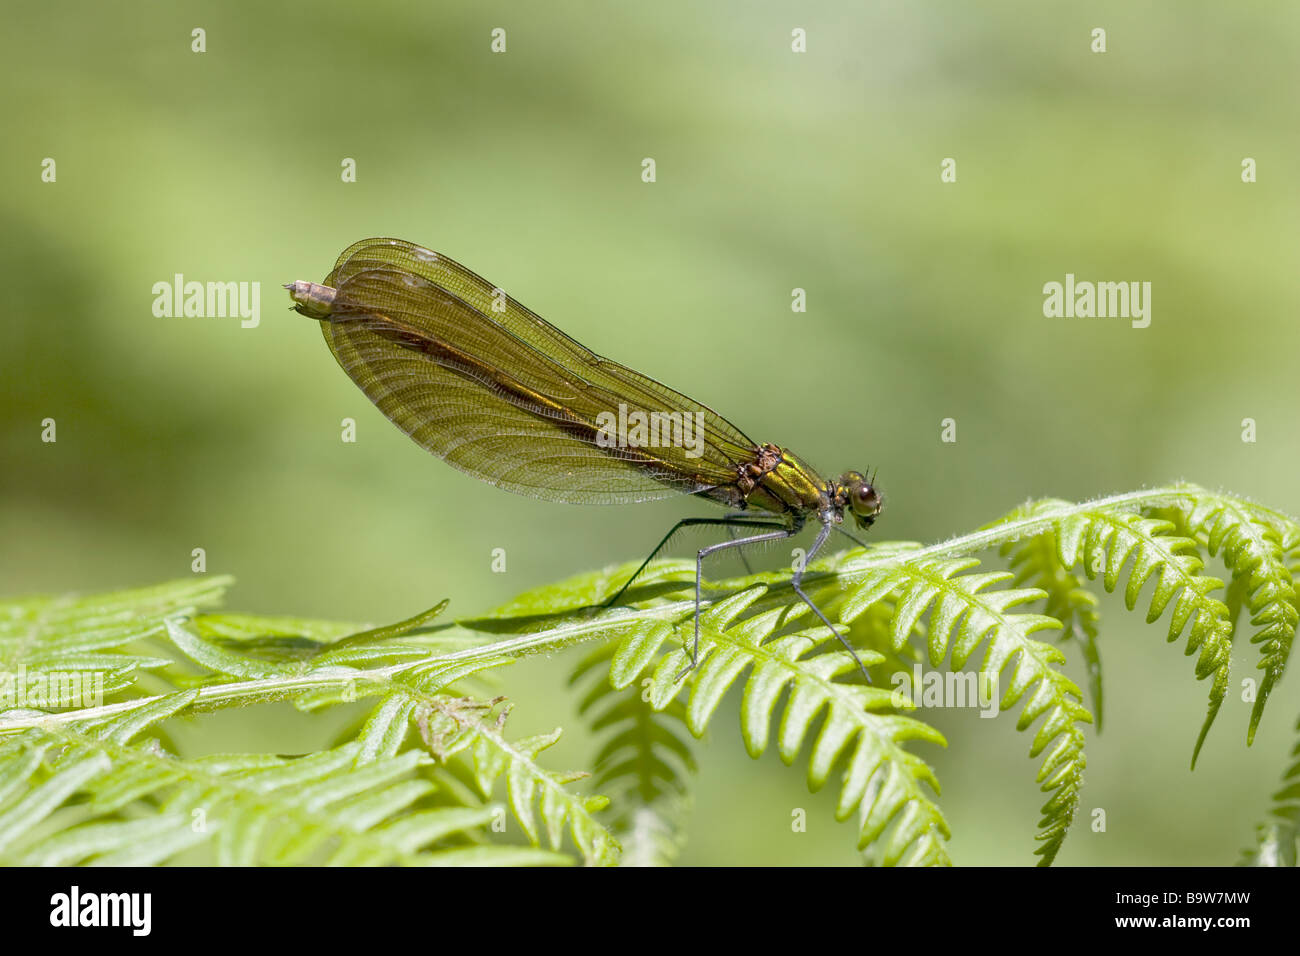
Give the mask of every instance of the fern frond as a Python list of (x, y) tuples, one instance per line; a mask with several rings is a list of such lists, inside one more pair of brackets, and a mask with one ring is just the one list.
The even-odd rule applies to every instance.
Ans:
[(1247, 504), (1237, 499), (1216, 496), (1202, 499), (1189, 499), (1184, 514), (1187, 526), (1205, 545), (1209, 554), (1221, 557), (1233, 578), (1245, 591), (1245, 605), (1251, 613), (1251, 625), (1257, 629), (1250, 642), (1259, 645), (1260, 659), (1258, 666), (1264, 673), (1254, 703), (1247, 732), (1247, 743), (1252, 743), (1267, 700), (1284, 673), (1300, 618), (1300, 597), (1284, 546), (1281, 532)]
[[(574, 674), (586, 687), (581, 709), (604, 739), (595, 763), (599, 785), (614, 796), (612, 824), (630, 846), (629, 862), (671, 859), (679, 842), (693, 754), (678, 726), (702, 736), (730, 687), (743, 685), (740, 720), (746, 748), (757, 757), (775, 734), (781, 759), (792, 764), (808, 742), (808, 785), (815, 790), (839, 774), (839, 818), (856, 817), (859, 844), (869, 861), (946, 864), (947, 824), (937, 805), (938, 782), (907, 741), (944, 742), (938, 732), (908, 714), (912, 700), (856, 681), (854, 663), (791, 590), (789, 573), (762, 574), (711, 584), (701, 623), (701, 664), (683, 684), (694, 606), (692, 562), (656, 562), (620, 609), (594, 608), (631, 569), (587, 575), (521, 596), (489, 616), (448, 625), (431, 622), (442, 605), (394, 625), (364, 628), (332, 622), (195, 612), (216, 600), (225, 581), (203, 578), (115, 595), (0, 602), (0, 682), (25, 675), (104, 673), (106, 701), (91, 705), (60, 689), (37, 704), (12, 704), (0, 683), (0, 859), (10, 862), (165, 862), (205, 853), (225, 862), (445, 863), (568, 862), (568, 840), (586, 863), (615, 863), (619, 841), (594, 815), (607, 801), (570, 788), (583, 773), (549, 771), (540, 760), (560, 732), (514, 740), (503, 728), (510, 707), (496, 693), (495, 671), (521, 657), (600, 643)], [(976, 677), (1007, 682), (1000, 707), (1019, 705), (1018, 729), (1032, 729), (1039, 787), (1049, 795), (1038, 824), (1041, 863), (1055, 858), (1079, 804), (1088, 713), (1079, 688), (1062, 673), (1063, 647), (1080, 646), (1100, 716), (1097, 602), (1084, 581), (1122, 590), (1131, 611), (1150, 582), (1149, 623), (1168, 615), (1167, 638), (1197, 656), (1196, 677), (1210, 680), (1209, 704), (1193, 762), (1225, 697), (1236, 614), (1248, 608), (1264, 674), (1246, 734), (1250, 740), (1288, 662), (1300, 613), (1300, 523), (1242, 498), (1183, 484), (1080, 503), (1033, 502), (992, 525), (939, 544), (887, 543), (825, 559), (809, 570), (804, 587), (876, 673), (892, 674), (925, 655), (934, 668), (962, 669), (983, 648)], [(284, 702), (307, 711), (370, 700), (369, 717), (330, 746), (298, 758), (255, 753), (187, 759), (167, 751), (166, 719), (262, 702)], [(1300, 762), (1292, 762), (1253, 857), (1259, 863), (1292, 859), (1300, 802)], [(530, 846), (495, 843), (511, 810)], [(1230, 573), (1229, 589), (1205, 572), (1206, 556), (1219, 556)], [(981, 569), (976, 553), (1000, 553), (1010, 570)], [(1059, 647), (1036, 636), (1064, 625)], [(484, 805), (501, 787), (505, 806)]]
[[(429, 660), (429, 647), (465, 646), (465, 640), (405, 636), (434, 612), (349, 637), (331, 633), (328, 645), (283, 633), (253, 635), (251, 621), (228, 618), (199, 626), (152, 611), (189, 611), (195, 604), (174, 599), (186, 589), (163, 588), (173, 599), (162, 603), (152, 591), (128, 594), (121, 601), (143, 603), (145, 613), (125, 616), (135, 625), (113, 635), (117, 644), (162, 637), (204, 672), (184, 679), (195, 688), (181, 693), (139, 698), (59, 715), (6, 714), (10, 730), (33, 728), (5, 740), (0, 756), (0, 855), (21, 862), (159, 863), (201, 847), (223, 862), (298, 863), (302, 862), (434, 864), (567, 862), (558, 845), (566, 822), (587, 862), (611, 862), (618, 846), (590, 815), (604, 799), (570, 794), (563, 785), (584, 774), (551, 774), (533, 760), (558, 735), (508, 742), (500, 731), (505, 715), (484, 719), (499, 701), (481, 702), (449, 693), (450, 686), (511, 659), (501, 656), (458, 662)], [(140, 731), (177, 712), (279, 700), (313, 706), (377, 696), (377, 705), (356, 740), (296, 760), (257, 754), (184, 760), (131, 740)], [(506, 777), (509, 803), (534, 848), (489, 846), (475, 828), (500, 822), (501, 807), (438, 806), (435, 758), (443, 760), (467, 747), (487, 799), (498, 776)], [(87, 602), (85, 618), (102, 630), (103, 608), (118, 605), (102, 600)], [(428, 749), (403, 749), (411, 724), (418, 726)], [(550, 838), (552, 850), (541, 851), (534, 801)], [(191, 815), (203, 818), (203, 827), (191, 827)]]
[[(1242, 864), (1256, 866), (1296, 866), (1300, 840), (1300, 736), (1290, 752), (1291, 764), (1284, 772), (1282, 788), (1274, 793), (1267, 821), (1256, 826), (1256, 845), (1243, 853)], [(1300, 735), (1300, 722), (1298, 720), (1294, 729)]]
[[(687, 777), (696, 771), (696, 763), (689, 744), (678, 731), (685, 729), (686, 714), (681, 702), (674, 700), (658, 712), (635, 682), (618, 691), (604, 676), (617, 645), (608, 641), (583, 658), (569, 679), (570, 686), (591, 683), (579, 705), (579, 712), (590, 720), (593, 732), (607, 734), (594, 762), (595, 786), (611, 800), (609, 817), (612, 830), (623, 847), (622, 866), (665, 866), (674, 863), (685, 841), (684, 828), (691, 802)], [(595, 682), (587, 681), (595, 673)]]
[[(608, 803), (603, 796), (580, 796), (569, 791), (565, 785), (589, 775), (584, 772), (550, 773), (534, 759), (559, 739), (560, 731), (510, 742), (503, 733), (508, 707), (492, 719), (484, 714), (494, 706), (442, 693), (447, 688), (488, 667), (509, 663), (509, 658), (449, 664), (432, 661), (412, 667), (400, 667), (412, 649), (385, 642), (428, 618), (429, 611), (400, 625), (364, 633), (369, 646), (344, 639), (325, 652), (292, 665), (272, 662), (209, 641), (176, 620), (168, 621), (168, 633), (188, 658), (227, 678), (264, 680), (308, 678), (321, 670), (338, 676), (340, 687), (317, 691), (309, 698), (312, 706), (375, 695), (381, 697), (377, 714), (390, 720), (389, 734), (405, 736), (404, 718), (417, 721), (427, 746), (441, 762), (469, 748), (477, 782), (485, 798), (490, 798), (497, 780), (504, 776), (508, 803), (520, 827), (535, 847), (541, 843), (534, 806), (537, 802), (552, 850), (558, 850), (566, 824), (587, 863), (607, 864), (617, 860), (619, 843), (591, 816)], [(396, 655), (398, 670), (355, 669), (348, 664), (376, 664), (376, 655), (392, 667)]]
[[(1100, 651), (1098, 641), (1100, 621), (1097, 597), (1088, 590), (1079, 576), (1061, 565), (1055, 531), (1050, 531), (1004, 543), (1000, 551), (1014, 574), (1011, 584), (1013, 588), (1029, 586), (1045, 592), (1044, 613), (1062, 624), (1061, 641), (1071, 641), (1078, 646), (1082, 655), (1088, 680), (1089, 694), (1098, 732), (1103, 729), (1104, 697)], [(1012, 517), (1033, 515), (1042, 506), (1028, 506), (1012, 513)], [(1053, 501), (1047, 505), (1065, 505), (1065, 502)]]
[(473, 759), (477, 782), (485, 796), (490, 796), (497, 780), (504, 775), (510, 807), (521, 827), (534, 845), (541, 843), (533, 808), (535, 800), (550, 844), (554, 849), (559, 847), (566, 822), (576, 843), (588, 864), (610, 865), (617, 862), (620, 850), (617, 840), (591, 815), (607, 806), (608, 800), (603, 796), (578, 796), (569, 791), (564, 785), (590, 775), (579, 771), (552, 773), (545, 770), (534, 759), (538, 753), (554, 745), (562, 734), (559, 730), (510, 742), (500, 732), (507, 712), (503, 711), (499, 722), (493, 725), (475, 721), (475, 741)]
[(1057, 524), (1058, 552), (1062, 565), (1070, 570), (1080, 564), (1091, 581), (1100, 576), (1107, 591), (1113, 592), (1128, 571), (1123, 598), (1129, 611), (1135, 609), (1142, 589), (1153, 577), (1156, 583), (1145, 620), (1153, 624), (1173, 602), (1166, 640), (1173, 644), (1187, 631), (1186, 656), (1200, 651), (1194, 672), (1199, 680), (1212, 676), (1207, 714), (1193, 748), (1193, 766), (1226, 694), (1231, 659), (1232, 621), (1227, 606), (1209, 593), (1224, 586), (1220, 579), (1200, 573), (1205, 566), (1194, 540), (1171, 533), (1175, 528), (1171, 522), (1128, 511), (1102, 511), (1098, 513), (1069, 513)]
[[(913, 705), (887, 690), (839, 682), (835, 678), (857, 668), (849, 654), (836, 651), (815, 654), (829, 638), (822, 627), (778, 635), (787, 608), (778, 607), (741, 619), (742, 615), (767, 592), (761, 585), (721, 601), (701, 615), (700, 664), (692, 673), (685, 714), (690, 732), (701, 737), (729, 687), (748, 669), (741, 708), (741, 732), (750, 756), (759, 757), (768, 745), (772, 718), (780, 697), (789, 690), (778, 734), (778, 752), (786, 765), (794, 762), (806, 738), (813, 737), (807, 779), (810, 790), (820, 790), (836, 767), (844, 767), (836, 816), (840, 821), (858, 815), (858, 846), (886, 865), (947, 864), (948, 824), (930, 795), (940, 790), (930, 766), (903, 747), (914, 738), (944, 744), (942, 736), (929, 726), (896, 712)], [(646, 687), (653, 708), (668, 708), (680, 688), (676, 678), (690, 660), (685, 646), (654, 658), (672, 630), (662, 625), (623, 639), (611, 660), (610, 681), (617, 690), (629, 687), (655, 662)], [(881, 656), (863, 651), (864, 664), (877, 662)]]
[(296, 759), (262, 754), (212, 755), (186, 761), (133, 739), (153, 725), (193, 704), (193, 690), (158, 700), (147, 707), (113, 719), (30, 731), (3, 743), (4, 784), (0, 788), (0, 860), (17, 865), (150, 865), (163, 863), (206, 844), (221, 865), (295, 863), (441, 865), (473, 863), (564, 863), (569, 858), (549, 851), (488, 845), (476, 831), (491, 822), (497, 809), (436, 806), (432, 801), (435, 787), (420, 772), (432, 759), (412, 749), (401, 754), (368, 752), (362, 741)]
[(842, 620), (851, 620), (889, 594), (897, 601), (892, 624), (894, 648), (904, 647), (923, 617), (929, 615), (925, 636), (930, 664), (937, 668), (950, 656), (952, 670), (962, 669), (981, 644), (988, 643), (977, 677), (996, 687), (1006, 668), (1011, 667), (1010, 682), (1001, 695), (1001, 707), (1006, 710), (1027, 696), (1016, 725), (1022, 731), (1044, 717), (1031, 745), (1031, 758), (1047, 752), (1036, 779), (1043, 791), (1052, 794), (1043, 808), (1038, 832), (1040, 863), (1049, 864), (1057, 854), (1075, 814), (1086, 762), (1081, 724), (1092, 722), (1078, 687), (1056, 668), (1066, 660), (1057, 648), (1029, 637), (1033, 632), (1061, 627), (1058, 619), (1012, 609), (1046, 597), (1041, 589), (999, 589), (1015, 576), (1009, 572), (970, 573), (979, 563), (977, 559), (904, 558), (896, 565), (860, 574), (840, 611)]
[[(139, 672), (167, 666), (169, 659), (125, 649), (163, 632), (165, 618), (217, 603), (231, 579), (224, 577), (198, 577), (151, 587), (90, 596), (41, 597), (0, 603), (0, 682), (14, 689), (14, 697), (25, 696), (16, 685), (19, 678), (29, 687), (40, 687), (41, 710), (81, 705), (84, 694), (77, 688), (94, 680), (96, 692), (109, 697), (130, 687)], [(74, 675), (84, 680), (69, 680)]]

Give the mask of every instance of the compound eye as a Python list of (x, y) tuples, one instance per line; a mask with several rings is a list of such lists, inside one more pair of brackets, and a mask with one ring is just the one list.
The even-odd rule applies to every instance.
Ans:
[(864, 481), (852, 485), (849, 491), (850, 495), (850, 505), (855, 514), (864, 517), (874, 516), (880, 511), (881, 503), (881, 497), (871, 484)]

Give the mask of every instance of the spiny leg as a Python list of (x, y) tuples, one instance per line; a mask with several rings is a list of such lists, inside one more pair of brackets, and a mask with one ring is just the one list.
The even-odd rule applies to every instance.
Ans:
[(858, 545), (865, 549), (870, 547), (867, 543), (860, 538), (845, 529), (840, 525), (835, 525), (834, 530), (847, 537)]
[[(747, 575), (753, 575), (753, 570), (747, 556), (743, 550), (739, 550), (738, 555), (745, 569)], [(730, 539), (735, 540), (733, 529), (738, 526), (730, 521), (727, 526), (727, 532)], [(728, 514), (727, 518), (736, 518), (743, 517), (742, 513)]]
[(812, 546), (792, 577), (792, 588), (803, 601), (831, 631), (844, 647), (857, 664), (867, 682), (871, 684), (871, 679), (864, 665), (852, 645), (834, 626), (826, 616), (802, 589), (801, 583), (805, 570), (827, 539), (833, 527), (828, 521), (822, 525)]
[[(698, 648), (699, 642), (702, 566), (704, 557), (715, 552), (762, 542), (787, 539), (798, 533), (802, 526), (801, 522), (795, 526), (748, 537), (726, 541), (700, 549), (697, 553), (697, 567), (695, 595), (694, 632), (690, 664), (674, 677), (674, 682), (680, 681), (685, 675), (698, 666)], [(752, 526), (763, 527), (771, 527), (770, 523), (755, 522)]]
[(627, 590), (644, 571), (648, 565), (667, 544), (674, 535), (683, 527), (705, 525), (723, 525), (739, 527), (769, 528), (773, 526), (773, 521), (743, 516), (729, 516), (719, 518), (686, 518), (678, 521), (656, 546), (633, 574), (612, 597), (603, 603), (602, 607), (610, 607), (616, 605)]

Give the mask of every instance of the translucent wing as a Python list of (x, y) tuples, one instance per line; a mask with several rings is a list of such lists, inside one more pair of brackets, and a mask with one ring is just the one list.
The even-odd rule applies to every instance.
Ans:
[[(371, 239), (346, 249), (325, 283), (337, 290), (333, 311), (321, 328), (339, 364), (386, 416), (422, 446), (459, 469), (499, 487), (532, 497), (575, 503), (624, 503), (701, 492), (736, 481), (736, 463), (751, 460), (755, 443), (711, 409), (643, 375), (591, 352), (458, 263), (401, 240)], [(679, 442), (611, 444), (601, 438), (600, 424), (621, 413), (626, 417), (672, 414), (701, 428), (676, 434)]]

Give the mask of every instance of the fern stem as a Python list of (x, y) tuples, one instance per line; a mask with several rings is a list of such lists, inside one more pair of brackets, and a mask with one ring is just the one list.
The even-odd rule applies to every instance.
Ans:
[[(198, 688), (192, 709), (204, 710), (226, 702), (245, 702), (250, 699), (279, 699), (350, 683), (358, 685), (387, 685), (397, 676), (416, 670), (449, 664), (461, 664), (555, 651), (607, 633), (611, 625), (631, 619), (641, 621), (659, 618), (675, 618), (694, 610), (694, 601), (681, 601), (649, 609), (605, 615), (587, 622), (569, 623), (543, 631), (478, 646), (371, 669), (335, 667), (312, 673), (249, 679)], [(169, 695), (163, 694), (136, 698), (127, 701), (59, 713), (21, 713), (0, 719), (0, 736), (30, 729), (112, 717), (145, 707)], [(169, 626), (177, 626), (178, 621), (171, 620)]]
[[(199, 709), (260, 694), (278, 698), (335, 686), (346, 682), (383, 684), (413, 668), (454, 663), (465, 663), (551, 652), (608, 635), (611, 625), (657, 619), (673, 620), (695, 609), (693, 601), (686, 600), (635, 610), (621, 609), (580, 621), (569, 620), (556, 627), (470, 648), (368, 670), (336, 668), (324, 673), (263, 678), (200, 688), (194, 706)], [(1069, 515), (1125, 508), (1139, 509), (1173, 506), (1201, 490), (1191, 483), (1103, 497), (1071, 505), (1047, 515), (1018, 518), (907, 552), (868, 553), (839, 568), (840, 573), (940, 557), (963, 555), (995, 547), (1003, 542), (1047, 531)], [(163, 694), (98, 707), (53, 714), (18, 714), (0, 719), (0, 736), (50, 724), (60, 724), (114, 716), (157, 702)], [(1249, 504), (1281, 521), (1291, 521), (1286, 516)], [(473, 635), (482, 633), (458, 624), (454, 626)]]

